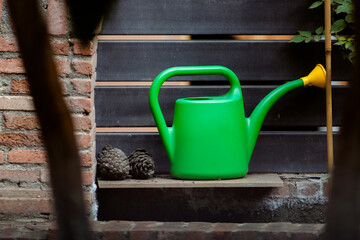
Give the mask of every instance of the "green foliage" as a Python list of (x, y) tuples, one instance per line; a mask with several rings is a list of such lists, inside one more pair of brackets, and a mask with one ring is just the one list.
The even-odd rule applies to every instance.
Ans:
[(318, 7), (322, 5), (323, 3), (323, 1), (317, 1), (313, 3), (312, 4), (309, 8), (309, 9), (313, 9)]
[[(354, 6), (352, 0), (331, 0), (332, 12), (333, 17), (332, 21), (332, 25), (330, 31), (332, 35), (337, 40), (333, 40), (334, 44), (340, 46), (343, 51), (345, 57), (351, 61), (355, 57), (354, 44), (354, 10), (355, 12)], [(324, 28), (325, 27), (321, 26), (315, 29), (315, 34), (309, 31), (299, 31), (298, 30), (299, 34), (293, 37), (289, 42), (299, 43), (303, 42), (307, 43), (313, 41), (317, 42), (324, 39)], [(308, 9), (314, 9), (319, 7), (323, 5), (324, 1), (322, 0), (313, 2)], [(344, 36), (340, 34), (346, 29), (347, 33), (350, 32), (352, 33), (348, 36)]]

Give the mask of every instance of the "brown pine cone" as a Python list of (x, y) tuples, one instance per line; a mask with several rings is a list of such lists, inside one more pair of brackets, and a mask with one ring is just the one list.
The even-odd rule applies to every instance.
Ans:
[(106, 145), (102, 150), (102, 152), (98, 154), (97, 163), (98, 174), (100, 178), (111, 180), (121, 180), (126, 178), (129, 174), (130, 168), (128, 160), (124, 152), (118, 148), (114, 148), (110, 145)]
[(152, 177), (154, 173), (155, 169), (155, 166), (153, 158), (151, 154), (145, 151), (147, 150), (144, 149), (137, 149), (132, 153), (130, 154), (128, 158), (130, 165), (130, 174), (131, 174), (133, 178), (142, 179), (147, 179)]

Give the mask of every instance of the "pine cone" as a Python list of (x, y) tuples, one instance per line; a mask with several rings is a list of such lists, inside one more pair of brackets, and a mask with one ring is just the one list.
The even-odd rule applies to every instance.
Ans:
[(145, 151), (147, 150), (144, 149), (137, 149), (132, 153), (130, 154), (128, 158), (130, 165), (130, 174), (131, 174), (133, 178), (144, 179), (150, 178), (154, 175), (155, 166), (153, 158), (151, 154)]
[(124, 179), (129, 175), (130, 167), (129, 162), (124, 152), (118, 148), (114, 148), (110, 145), (106, 145), (102, 150), (102, 152), (98, 154), (97, 162), (98, 174), (100, 178), (111, 180), (120, 180)]

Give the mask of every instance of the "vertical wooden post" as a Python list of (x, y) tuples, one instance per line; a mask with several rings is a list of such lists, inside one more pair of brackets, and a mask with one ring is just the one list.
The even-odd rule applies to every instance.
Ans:
[(325, 10), (325, 46), (326, 68), (326, 115), (327, 137), (327, 148), (328, 168), (328, 172), (331, 173), (333, 166), (333, 143), (332, 120), (332, 100), (331, 77), (331, 54), (332, 50), (331, 43), (331, 35), (330, 31), (331, 25), (331, 0), (325, 0), (324, 8)]

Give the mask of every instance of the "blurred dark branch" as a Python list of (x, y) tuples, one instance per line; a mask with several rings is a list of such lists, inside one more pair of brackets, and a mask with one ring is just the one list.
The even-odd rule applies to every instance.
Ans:
[(34, 102), (41, 126), (43, 139), (48, 153), (51, 181), (54, 194), (58, 228), (59, 239), (90, 239), (89, 226), (85, 211), (81, 179), (80, 162), (80, 158), (77, 149), (71, 117), (63, 98), (58, 80), (57, 74), (50, 47), (49, 40), (47, 35), (46, 24), (38, 7), (39, 5), (37, 0), (27, 0), (23, 1), (15, 0), (10, 0), (8, 3), (13, 23), (31, 90)]
[[(328, 216), (325, 239), (360, 239), (360, 110), (359, 106), (360, 102), (360, 65), (359, 56), (358, 52), (355, 60), (350, 92), (346, 104), (343, 109), (343, 119), (342, 123), (343, 129), (340, 136), (340, 140), (337, 153), (335, 157), (335, 162), (333, 176), (333, 182), (329, 202)], [(358, 37), (360, 32), (360, 5), (359, 1), (354, 1), (356, 11), (355, 12), (356, 30), (355, 49), (360, 50), (360, 38)]]
[(72, 27), (74, 36), (80, 39), (84, 43), (85, 43), (91, 40), (99, 33), (103, 17), (109, 13), (113, 4), (116, 0), (66, 0), (71, 18), (72, 22)]

